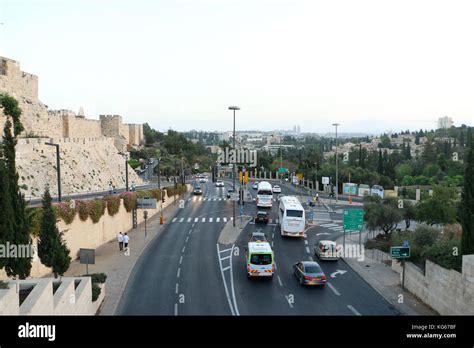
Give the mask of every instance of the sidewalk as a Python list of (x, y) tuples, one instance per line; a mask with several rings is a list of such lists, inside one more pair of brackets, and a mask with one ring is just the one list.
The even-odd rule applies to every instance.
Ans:
[[(97, 315), (113, 315), (117, 307), (131, 272), (136, 262), (149, 243), (162, 232), (164, 225), (160, 225), (160, 213), (147, 220), (147, 236), (145, 239), (145, 224), (141, 222), (136, 229), (126, 231), (130, 238), (129, 247), (130, 250), (129, 255), (119, 251), (118, 241), (114, 240), (102, 245), (95, 250), (95, 265), (89, 265), (89, 274), (102, 272), (107, 275), (106, 286), (106, 293), (104, 301), (98, 311)], [(79, 263), (79, 260), (75, 260), (71, 264), (69, 269), (64, 276), (77, 276), (86, 274), (86, 265)], [(164, 221), (166, 225), (179, 209), (177, 198), (176, 205), (172, 204), (163, 210)], [(143, 210), (139, 210), (137, 214), (142, 214)], [(183, 197), (187, 198), (189, 192)]]
[[(409, 292), (402, 289), (400, 281), (400, 275), (391, 269), (391, 262), (385, 253), (369, 250), (364, 250), (364, 260), (360, 261), (356, 258), (343, 258), (344, 262), (351, 268), (393, 306), (399, 312), (403, 315), (440, 315)], [(346, 238), (345, 242), (358, 245), (359, 241), (359, 232), (352, 234), (346, 234)], [(335, 242), (342, 245), (343, 241), (342, 236)], [(366, 233), (362, 232), (362, 241), (364, 241)], [(401, 295), (403, 295), (403, 302), (399, 303)]]

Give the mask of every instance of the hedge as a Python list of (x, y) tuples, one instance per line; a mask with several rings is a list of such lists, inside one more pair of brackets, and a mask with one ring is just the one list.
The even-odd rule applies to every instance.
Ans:
[(106, 204), (104, 200), (100, 199), (94, 199), (88, 202), (89, 208), (89, 215), (93, 223), (98, 223), (105, 212)]
[(104, 197), (105, 202), (106, 200), (108, 214), (111, 216), (113, 216), (117, 214), (119, 212), (121, 201), (120, 197), (116, 196), (108, 196)]
[(81, 221), (85, 221), (88, 219), (89, 215), (89, 205), (87, 201), (76, 201), (76, 211), (78, 214)]
[(64, 202), (61, 202), (55, 205), (55, 209), (57, 216), (59, 216), (67, 225), (71, 224), (74, 220), (76, 212), (75, 208), (72, 207), (71, 202), (72, 201), (68, 201)]
[(123, 199), (125, 208), (127, 212), (129, 212), (133, 210), (136, 206), (136, 202), (137, 198), (136, 194), (133, 192), (122, 192), (119, 197), (122, 199)]

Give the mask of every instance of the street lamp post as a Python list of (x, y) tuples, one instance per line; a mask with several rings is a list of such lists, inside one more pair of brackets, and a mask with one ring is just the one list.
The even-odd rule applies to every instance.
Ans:
[[(233, 148), (235, 152), (235, 136), (236, 138), (235, 131), (235, 111), (241, 109), (237, 106), (229, 106), (228, 108), (229, 110), (233, 110)], [(233, 173), (233, 184), (234, 192), (236, 192), (236, 188), (235, 183), (236, 173), (235, 169), (236, 165), (234, 162), (232, 167)], [(235, 200), (233, 200), (233, 227), (235, 227)]]
[(335, 127), (335, 142), (336, 166), (336, 202), (338, 202), (338, 164), (337, 139), (337, 127), (341, 124), (337, 123), (333, 123), (332, 125)]
[(58, 196), (58, 202), (61, 202), (62, 200), (61, 187), (61, 181), (60, 162), (60, 153), (59, 144), (56, 144), (47, 142), (45, 145), (54, 146), (56, 149), (56, 158), (57, 176)]

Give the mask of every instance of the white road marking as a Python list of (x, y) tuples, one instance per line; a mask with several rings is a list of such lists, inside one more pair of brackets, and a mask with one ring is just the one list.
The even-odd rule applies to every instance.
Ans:
[[(195, 223), (193, 223), (192, 227), (196, 226), (195, 225)], [(198, 218), (197, 219), (196, 217), (195, 222), (197, 222)]]
[[(199, 218), (195, 218), (194, 222), (198, 222), (199, 220)], [(194, 228), (194, 223), (193, 226)]]
[(185, 241), (187, 243), (189, 239), (189, 237), (188, 235)]
[(230, 217), (231, 222), (233, 219), (233, 217)]
[(175, 303), (174, 314), (176, 317), (178, 314), (178, 305), (179, 304)]
[(179, 264), (181, 265), (182, 264), (183, 256), (180, 256)]
[(206, 201), (207, 198), (204, 198), (203, 201)]
[(288, 296), (286, 294), (285, 297), (290, 307), (293, 308), (293, 305), (290, 301)]
[(186, 246), (183, 246), (182, 253), (184, 253)]
[(175, 293), (178, 294), (179, 283), (176, 283), (175, 289)]
[(228, 256), (220, 258), (221, 261), (226, 259), (230, 259), (231, 257), (231, 255)]
[(312, 261), (314, 261), (314, 258), (311, 256), (308, 258)]
[[(218, 258), (219, 267), (221, 271), (221, 274), (225, 289), (226, 295), (231, 312), (232, 315), (236, 315), (235, 314), (232, 304), (229, 294), (226, 282), (225, 280), (224, 271), (222, 268), (222, 264), (219, 257), (221, 251), (219, 251), (219, 246), (220, 245), (216, 244)], [(232, 248), (231, 249), (232, 251)]]
[(220, 201), (223, 199), (221, 198), (217, 199)]
[(277, 275), (277, 279), (279, 283), (279, 284), (282, 288), (283, 285), (281, 280), (279, 276), (280, 275)]
[(357, 311), (352, 305), (347, 305), (348, 308), (357, 316), (361, 316), (362, 314)]
[(227, 218), (225, 216), (223, 219), (223, 222), (227, 222)]
[(214, 197), (213, 201), (217, 201), (216, 197), (215, 199)]
[(177, 271), (177, 278), (181, 277), (180, 276), (180, 266)]
[(209, 222), (213, 222), (213, 218), (211, 216), (209, 219)]
[[(234, 285), (232, 267), (232, 258), (230, 261), (230, 268), (231, 286), (231, 291), (233, 299), (234, 307), (236, 315), (238, 316), (240, 315), (236, 301), (236, 298), (234, 289)], [(232, 249), (230, 254), (231, 258), (233, 254), (234, 245), (232, 245)]]
[(274, 244), (273, 240), (271, 243), (271, 247), (273, 248)]
[(178, 219), (176, 218), (174, 218), (173, 217), (172, 222), (174, 222)]
[(216, 220), (216, 222), (220, 222), (220, 217), (217, 217)]
[(203, 217), (201, 221), (204, 222), (206, 221), (206, 218)]
[(188, 234), (190, 235), (192, 233), (192, 229), (190, 230), (189, 230)]
[(221, 249), (220, 253), (227, 252), (227, 251), (231, 251), (232, 249), (233, 248), (230, 248), (222, 250)]
[(199, 201), (202, 201), (204, 199), (201, 197), (200, 196)]
[(181, 222), (185, 221), (184, 220), (184, 218), (182, 218), (178, 221)]
[(310, 253), (310, 251), (309, 247), (306, 247), (307, 254), (308, 253)]
[(231, 268), (232, 267), (228, 266), (224, 268), (223, 267), (222, 271), (225, 271)]
[(188, 217), (187, 222), (191, 222), (191, 218), (189, 218)]
[(305, 245), (308, 245), (308, 241), (306, 239), (304, 242)]
[(331, 283), (326, 283), (331, 290), (335, 293), (335, 295), (339, 296), (341, 295)]

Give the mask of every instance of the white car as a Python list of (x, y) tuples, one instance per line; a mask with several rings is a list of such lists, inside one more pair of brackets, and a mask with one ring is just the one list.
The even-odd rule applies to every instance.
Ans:
[(342, 246), (340, 245), (335, 245), (337, 244), (333, 241), (327, 240), (322, 240), (318, 242), (318, 244), (314, 246), (315, 255), (321, 260), (333, 260), (337, 261), (342, 255)]
[(258, 182), (254, 182), (253, 187), (252, 185), (253, 189), (257, 190), (255, 189), (258, 189), (258, 185), (259, 183)]
[(224, 187), (224, 182), (220, 180), (218, 180), (217, 182), (216, 180), (215, 186), (218, 187)]
[(281, 187), (277, 185), (274, 185), (272, 189), (273, 193), (281, 193), (282, 191), (281, 192)]

